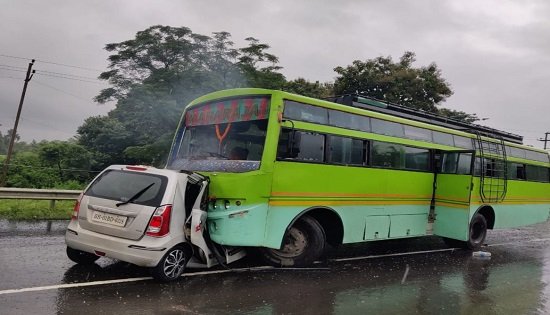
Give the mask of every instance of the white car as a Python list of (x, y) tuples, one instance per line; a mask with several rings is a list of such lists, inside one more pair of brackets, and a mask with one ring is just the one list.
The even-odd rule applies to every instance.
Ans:
[[(171, 281), (177, 279), (189, 263), (194, 266), (209, 267), (218, 263), (221, 255), (217, 249), (225, 250), (218, 245), (207, 243), (208, 237), (202, 237), (206, 230), (206, 205), (204, 192), (208, 184), (208, 179), (198, 174), (140, 166), (112, 165), (99, 174), (84, 191), (76, 203), (65, 237), (68, 257), (76, 263), (87, 264), (93, 263), (102, 255), (145, 267), (150, 267), (154, 278), (163, 281)], [(224, 262), (230, 262), (244, 256), (244, 252), (224, 257)]]

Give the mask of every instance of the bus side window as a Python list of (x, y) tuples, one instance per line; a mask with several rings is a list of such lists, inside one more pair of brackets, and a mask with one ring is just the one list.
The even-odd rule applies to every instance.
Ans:
[(460, 153), (457, 168), (457, 172), (455, 173), (465, 175), (471, 174), (471, 170), (472, 154), (470, 153)]
[(457, 172), (458, 161), (459, 155), (458, 153), (446, 153), (444, 154), (443, 155), (443, 159), (441, 163), (441, 173), (452, 174), (456, 174)]
[(525, 172), (525, 164), (513, 163), (508, 163), (508, 178), (512, 180), (524, 180), (526, 179)]
[(383, 142), (373, 141), (372, 144), (372, 166), (399, 169), (404, 169), (404, 151), (401, 145)]
[(311, 162), (324, 162), (325, 140), (325, 136), (320, 134), (308, 132), (286, 129), (282, 129), (278, 145), (277, 158), (282, 159), (293, 159)]
[(328, 151), (327, 162), (333, 164), (356, 165), (363, 165), (364, 158), (363, 154), (364, 154), (363, 140), (331, 135), (328, 135)]

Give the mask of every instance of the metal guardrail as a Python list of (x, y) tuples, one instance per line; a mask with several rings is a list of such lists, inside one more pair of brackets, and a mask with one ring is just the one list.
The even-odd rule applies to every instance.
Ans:
[(20, 199), (43, 200), (50, 200), (50, 207), (52, 210), (55, 206), (55, 200), (77, 200), (82, 190), (68, 190), (46, 189), (17, 188), (8, 188), (0, 187), (0, 199)]
[(46, 200), (76, 200), (79, 196), (82, 191), (80, 190), (68, 190), (46, 189), (15, 188), (8, 188), (0, 187), (0, 199), (23, 199)]

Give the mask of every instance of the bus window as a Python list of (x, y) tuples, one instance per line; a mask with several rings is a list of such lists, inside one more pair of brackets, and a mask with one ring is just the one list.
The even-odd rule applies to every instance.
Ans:
[(472, 139), (465, 137), (454, 135), (454, 142), (455, 146), (466, 149), (473, 149), (472, 143)]
[(416, 148), (410, 147), (404, 147), (405, 155), (405, 169), (416, 170), (428, 171), (430, 163), (429, 154), (429, 150), (425, 149)]
[(458, 163), (459, 153), (447, 153), (443, 155), (443, 160), (441, 164), (441, 173), (454, 174), (456, 174), (457, 170)]
[(431, 130), (426, 129), (412, 126), (408, 125), (404, 125), (404, 129), (405, 137), (409, 139), (425, 141), (431, 142), (432, 140), (432, 134)]
[(391, 136), (398, 137), (404, 137), (403, 125), (393, 122), (378, 119), (372, 118), (371, 120), (372, 132), (374, 133)]
[(510, 155), (513, 157), (522, 158), (526, 158), (526, 151), (523, 149), (512, 147), (510, 147)]
[(328, 151), (327, 162), (335, 164), (356, 165), (363, 165), (364, 157), (364, 149), (362, 140), (343, 137), (331, 135), (328, 135)]
[(455, 146), (454, 142), (453, 135), (446, 133), (435, 131), (433, 131), (433, 140), (435, 143), (450, 146)]
[(304, 104), (293, 101), (285, 100), (284, 105), (285, 106), (283, 114), (285, 118), (293, 119), (301, 121), (316, 123), (321, 124), (328, 124), (328, 110), (325, 108)]
[(543, 162), (548, 162), (548, 154), (540, 152), (533, 151), (529, 150), (525, 150), (526, 154), (526, 158), (532, 160)]
[(380, 167), (393, 168), (399, 169), (404, 168), (402, 146), (396, 144), (379, 142), (373, 141), (372, 152), (372, 166)]
[(462, 174), (464, 175), (471, 174), (471, 170), (472, 154), (470, 153), (460, 153), (458, 161), (456, 174)]
[(508, 163), (508, 179), (515, 180), (524, 180), (526, 179), (525, 168), (525, 164), (513, 163)]
[(370, 132), (370, 118), (365, 116), (358, 115), (344, 112), (335, 110), (328, 110), (329, 118), (329, 125), (344, 128), (361, 131)]
[(287, 129), (283, 129), (279, 141), (277, 157), (280, 159), (293, 159), (311, 162), (324, 162), (325, 140), (325, 135), (302, 131), (294, 131)]
[(485, 175), (486, 177), (503, 178), (504, 178), (505, 174), (504, 170), (505, 164), (500, 160), (485, 158), (483, 159)]

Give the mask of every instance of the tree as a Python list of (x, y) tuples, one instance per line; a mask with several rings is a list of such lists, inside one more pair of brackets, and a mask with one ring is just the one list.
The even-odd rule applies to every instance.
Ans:
[(37, 151), (43, 166), (53, 168), (57, 168), (59, 177), (58, 182), (63, 182), (71, 180), (82, 182), (86, 181), (90, 178), (89, 173), (91, 165), (91, 155), (83, 146), (67, 141), (52, 141), (41, 144)]
[(97, 165), (103, 167), (111, 163), (128, 163), (159, 164), (163, 159), (158, 155), (167, 153), (175, 130), (184, 106), (197, 97), (207, 93), (228, 88), (245, 87), (281, 88), (287, 80), (279, 73), (278, 58), (268, 52), (269, 46), (254, 38), (248, 38), (246, 47), (235, 48), (229, 32), (215, 32), (212, 37), (194, 33), (189, 28), (155, 25), (137, 33), (134, 39), (106, 45), (105, 49), (112, 53), (109, 57), (109, 70), (101, 73), (100, 78), (109, 82), (111, 86), (101, 91), (95, 99), (98, 102), (117, 101), (116, 108), (105, 117), (96, 117), (88, 119), (78, 130), (79, 143), (92, 152)]
[(393, 62), (391, 57), (379, 57), (365, 61), (355, 60), (349, 67), (337, 67), (333, 70), (338, 73), (334, 86), (334, 90), (337, 95), (352, 93), (358, 93), (386, 101), (417, 109), (433, 112), (437, 111), (436, 105), (443, 101), (453, 93), (448, 84), (441, 76), (441, 72), (434, 62), (427, 67), (413, 68), (415, 54), (411, 52), (405, 52), (398, 62)]
[(330, 83), (322, 83), (322, 84), (317, 81), (313, 83), (303, 78), (299, 78), (294, 80), (286, 82), (282, 89), (288, 92), (311, 97), (323, 99), (333, 96), (333, 85)]
[[(87, 118), (77, 131), (78, 135), (78, 142), (92, 153), (93, 160), (92, 165), (92, 170), (101, 170), (106, 166), (112, 164), (132, 162), (126, 160), (123, 152), (126, 147), (134, 145), (134, 141), (122, 123), (115, 119), (107, 116), (96, 116)], [(145, 119), (142, 123), (146, 123)]]

